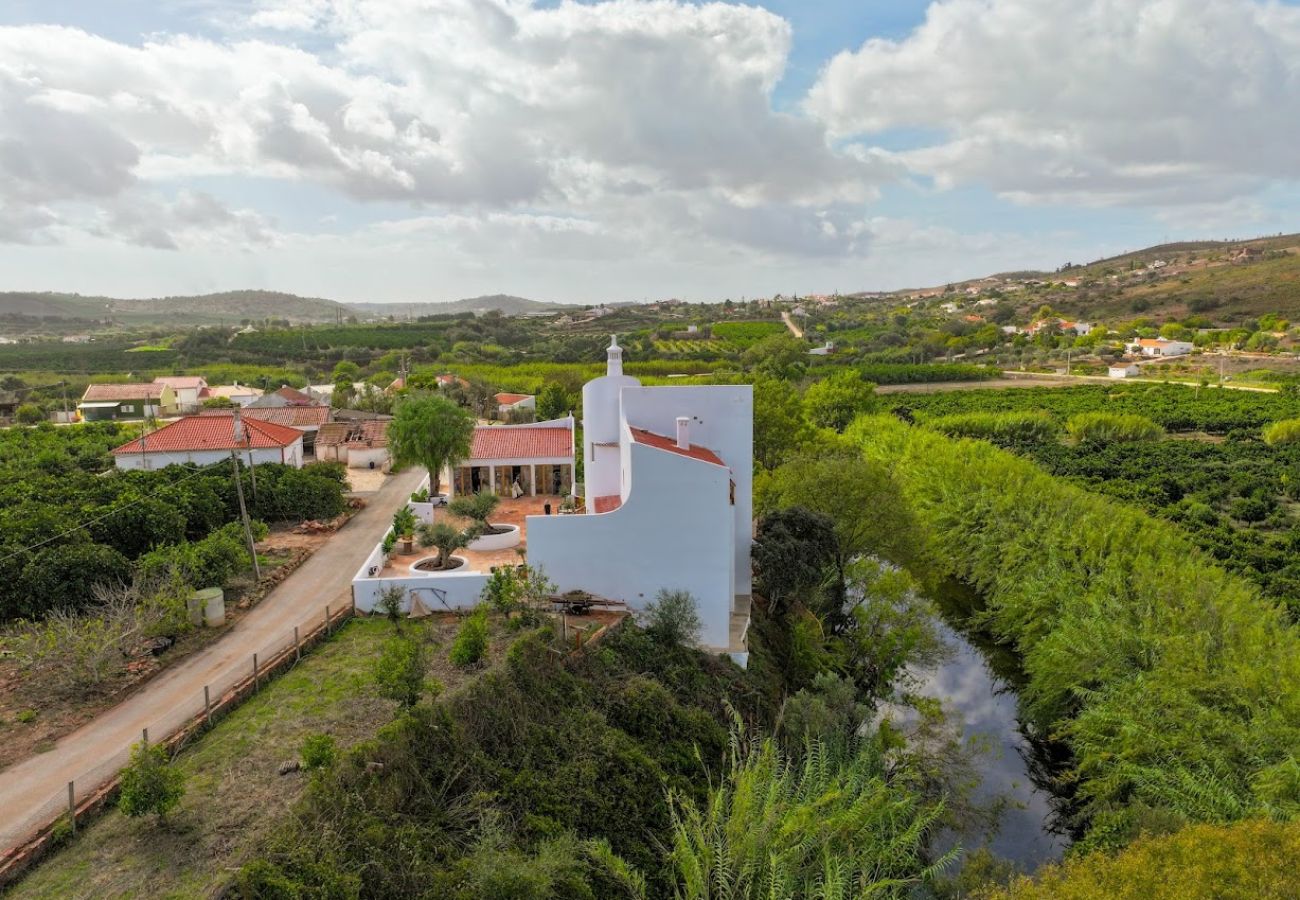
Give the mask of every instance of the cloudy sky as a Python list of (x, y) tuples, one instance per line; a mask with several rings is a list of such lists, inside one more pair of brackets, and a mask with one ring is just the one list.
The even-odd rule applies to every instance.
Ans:
[(1233, 237), (1300, 230), (1300, 0), (770, 0), (753, 5), (642, 0), (165, 0), (5, 0), (0, 6), (0, 290), (61, 290), (139, 296), (257, 287), (350, 300), (446, 300), (496, 291), (559, 301), (702, 299), (930, 284), (1012, 268), (1055, 267), (1169, 239)]

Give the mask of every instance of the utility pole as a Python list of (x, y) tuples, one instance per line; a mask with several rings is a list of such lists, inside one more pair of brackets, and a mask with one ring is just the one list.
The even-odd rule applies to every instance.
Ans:
[(238, 501), (246, 540), (256, 579), (260, 580), (260, 569), (257, 559), (255, 547), (251, 531), (251, 526), (246, 507), (240, 474), (240, 466), (234, 450), (232, 448), (231, 455), (232, 467), (236, 484)]
[(251, 481), (253, 498), (256, 502), (257, 492), (255, 469), (251, 449), (251, 439), (245, 426), (242, 421), (239, 408), (237, 406), (233, 412), (234, 426), (234, 435), (236, 443), (242, 442), (245, 447)]
[(69, 417), (67, 391), (67, 380), (61, 381), (64, 418), (65, 425), (70, 421)]

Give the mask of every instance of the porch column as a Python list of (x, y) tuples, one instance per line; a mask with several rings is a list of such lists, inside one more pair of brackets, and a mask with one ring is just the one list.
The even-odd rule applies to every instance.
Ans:
[(531, 463), (529, 467), (530, 473), (530, 496), (536, 496), (537, 492), (536, 487), (536, 465)]
[(494, 464), (488, 466), (489, 472), (489, 489), (492, 493), (496, 493), (496, 465)]

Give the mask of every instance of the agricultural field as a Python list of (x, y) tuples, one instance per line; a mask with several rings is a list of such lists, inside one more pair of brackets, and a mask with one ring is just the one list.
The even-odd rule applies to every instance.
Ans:
[(746, 321), (744, 322), (720, 322), (712, 326), (712, 332), (715, 337), (731, 344), (740, 349), (745, 349), (767, 337), (789, 332), (782, 321)]
[(710, 340), (669, 339), (654, 341), (653, 345), (656, 351), (665, 355), (682, 356), (714, 357), (736, 353), (742, 348), (738, 345), (727, 340), (716, 339)]

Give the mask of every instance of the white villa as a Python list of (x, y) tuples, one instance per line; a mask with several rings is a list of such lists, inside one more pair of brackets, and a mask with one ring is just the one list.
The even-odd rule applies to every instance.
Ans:
[(1194, 344), (1190, 342), (1173, 340), (1160, 337), (1148, 339), (1139, 339), (1129, 344), (1126, 349), (1131, 353), (1137, 353), (1144, 357), (1166, 357), (1186, 355), (1192, 352), (1194, 348)]
[[(588, 382), (583, 388), (583, 458), (586, 484), (575, 484), (574, 419), (570, 417), (533, 424), (477, 427), (471, 455), (443, 479), (451, 494), (490, 490), (502, 496), (503, 520), (516, 515), (528, 564), (542, 569), (560, 593), (580, 591), (639, 612), (662, 590), (683, 590), (695, 597), (702, 624), (701, 644), (745, 662), (751, 588), (753, 391), (749, 385), (645, 387), (622, 371), (622, 350), (614, 339), (607, 351), (607, 374)], [(472, 544), (458, 555), (466, 563), (457, 569), (428, 571), (411, 562), (395, 561), (376, 546), (353, 580), (353, 597), (358, 610), (371, 612), (383, 590), (396, 585), (406, 590), (408, 608), (467, 608), (475, 604), (493, 566), (519, 562), (513, 550)], [(436, 518), (447, 514), (433, 507), (416, 511)], [(577, 514), (562, 514), (571, 506), (563, 500), (576, 500)]]

